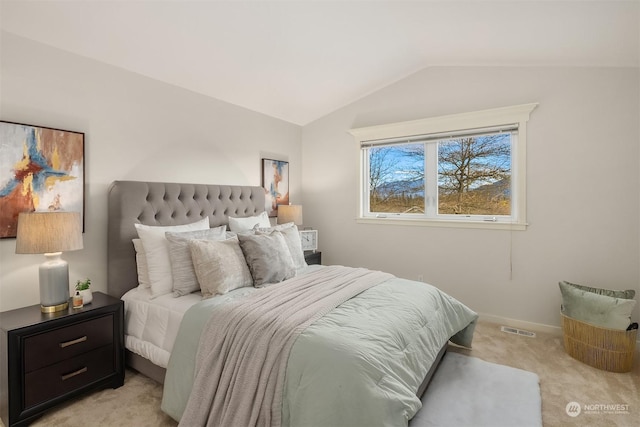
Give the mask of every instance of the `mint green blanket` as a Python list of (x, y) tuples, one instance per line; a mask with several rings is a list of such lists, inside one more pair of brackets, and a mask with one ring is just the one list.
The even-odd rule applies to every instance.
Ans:
[[(459, 345), (470, 346), (477, 315), (461, 303), (431, 286), (423, 283), (394, 278), (365, 291), (341, 305), (317, 321), (300, 334), (290, 352), (283, 391), (282, 426), (403, 426), (420, 409), (421, 403), (415, 393), (440, 349), (450, 338)], [(226, 295), (198, 303), (185, 314), (170, 360), (165, 381), (162, 409), (177, 420), (181, 418), (192, 386), (196, 352), (201, 331), (215, 307), (253, 292), (252, 288), (243, 288)], [(315, 266), (308, 269), (312, 271), (323, 267)]]

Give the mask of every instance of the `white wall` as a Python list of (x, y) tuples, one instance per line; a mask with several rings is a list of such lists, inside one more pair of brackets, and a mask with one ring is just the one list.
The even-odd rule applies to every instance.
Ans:
[[(140, 180), (241, 185), (261, 185), (261, 157), (273, 158), (290, 161), (291, 198), (294, 203), (300, 199), (301, 165), (301, 127), (90, 60), (3, 32), (0, 52), (0, 119), (4, 120), (85, 132), (85, 161), (86, 195), (84, 249), (62, 255), (70, 264), (70, 279), (73, 284), (78, 278), (91, 277), (95, 290), (106, 290), (106, 263), (107, 189), (112, 180)], [(15, 239), (2, 239), (0, 243), (0, 311), (39, 303), (38, 266), (44, 258), (39, 255), (15, 255)]]
[[(317, 227), (324, 262), (381, 269), (412, 280), (423, 274), (426, 281), (441, 288), (479, 312), (505, 318), (546, 325), (559, 325), (560, 293), (556, 282), (563, 280), (616, 289), (636, 289), (640, 295), (638, 262), (640, 258), (639, 241), (639, 90), (640, 74), (638, 68), (589, 68), (437, 67), (423, 70), (345, 107), (303, 128), (303, 172), (305, 225)], [(358, 147), (347, 131), (354, 128), (527, 103), (539, 102), (528, 123), (527, 179), (528, 227), (526, 231), (502, 231), (360, 224), (355, 223), (358, 199)]]
[[(560, 297), (556, 282), (563, 279), (598, 286), (639, 289), (639, 259), (640, 75), (638, 69), (598, 68), (496, 68), (442, 67), (423, 70), (345, 107), (301, 129), (294, 125), (2, 32), (0, 59), (0, 119), (86, 132), (86, 216), (85, 249), (63, 255), (71, 263), (71, 280), (91, 276), (97, 290), (106, 289), (106, 191), (111, 180), (124, 179), (260, 185), (260, 157), (290, 160), (292, 201), (304, 203), (305, 225), (320, 229), (319, 241), (325, 263), (368, 266), (415, 280), (420, 275), (482, 313), (549, 325), (558, 325)], [(540, 102), (528, 125), (528, 230), (520, 232), (356, 224), (358, 168), (358, 148), (347, 131), (352, 128), (525, 103)], [(0, 239), (0, 311), (38, 303), (37, 267), (42, 258), (37, 255), (14, 255), (15, 239)]]

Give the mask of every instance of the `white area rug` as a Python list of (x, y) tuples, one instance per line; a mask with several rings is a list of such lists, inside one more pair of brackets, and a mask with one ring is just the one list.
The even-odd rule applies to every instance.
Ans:
[(531, 372), (483, 361), (477, 358), (466, 356), (449, 351), (445, 356), (422, 399), (423, 407), (410, 422), (410, 427), (496, 427), (500, 426), (517, 427), (542, 426), (541, 399), (538, 376)]

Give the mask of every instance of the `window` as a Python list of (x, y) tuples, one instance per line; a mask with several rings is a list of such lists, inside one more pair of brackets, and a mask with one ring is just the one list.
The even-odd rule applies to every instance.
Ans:
[(410, 224), (524, 229), (526, 222), (525, 180), (526, 124), (530, 113), (537, 104), (518, 106), (352, 130), (351, 132), (359, 143), (361, 155), (360, 206), (359, 220), (373, 222), (401, 222)]

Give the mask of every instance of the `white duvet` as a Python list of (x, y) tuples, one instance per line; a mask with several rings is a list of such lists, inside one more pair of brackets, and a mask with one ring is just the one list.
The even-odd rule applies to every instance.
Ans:
[(169, 359), (184, 313), (192, 306), (202, 300), (200, 292), (175, 298), (172, 293), (164, 295), (151, 299), (151, 293), (149, 288), (137, 287), (127, 292), (122, 298), (125, 303), (125, 348), (149, 360), (153, 363), (163, 368), (167, 367)]

